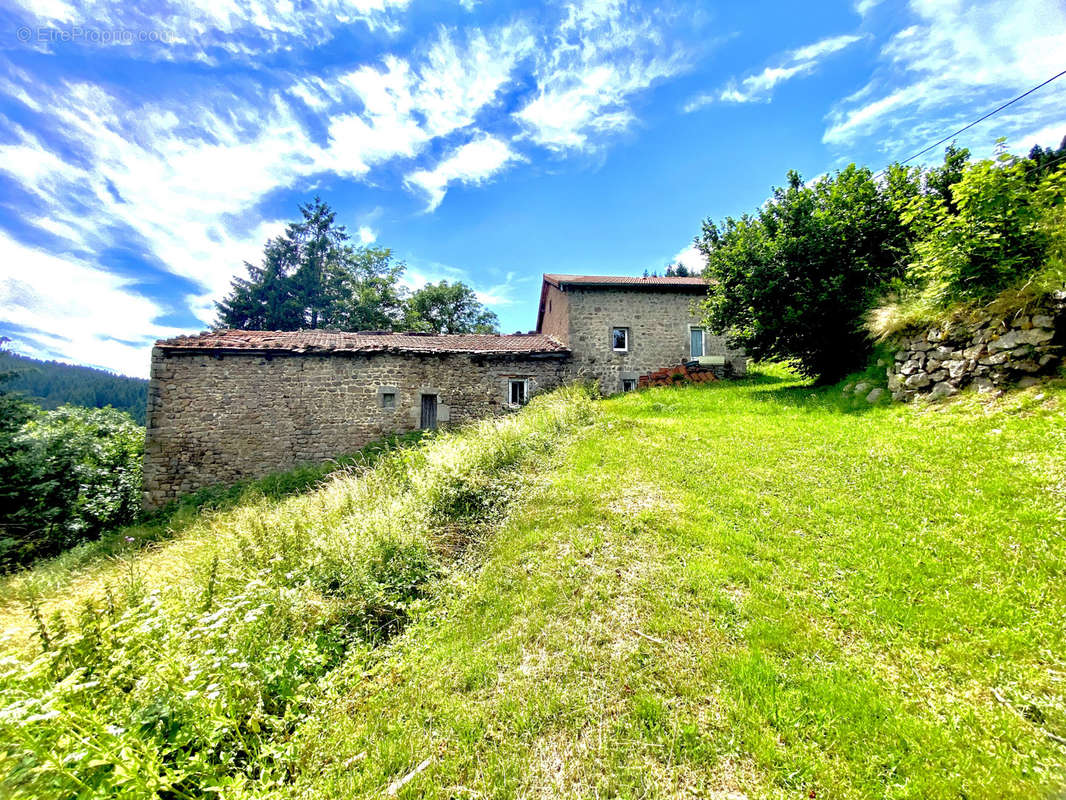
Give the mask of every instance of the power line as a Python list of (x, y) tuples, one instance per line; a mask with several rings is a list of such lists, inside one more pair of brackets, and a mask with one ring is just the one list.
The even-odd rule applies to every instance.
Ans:
[(1066, 69), (1003, 104), (949, 135), (909, 157), (900, 163), (905, 164), (946, 142), (972, 127), (989, 118), (1022, 99), (1066, 74)]
[(1026, 168), (1024, 172), (1026, 176), (1035, 170), (1046, 170), (1053, 165), (1066, 160), (1066, 154), (1064, 154), (1045, 162), (1033, 164)]

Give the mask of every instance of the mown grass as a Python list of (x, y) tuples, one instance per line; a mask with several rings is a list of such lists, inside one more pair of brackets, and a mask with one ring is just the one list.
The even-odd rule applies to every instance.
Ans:
[[(72, 584), (53, 579), (25, 616), (36, 627), (36, 637), (9, 636), (0, 659), (0, 795), (26, 797), (201, 797), (281, 787), (295, 775), (290, 737), (321, 693), (328, 674), (343, 662), (359, 663), (421, 613), (436, 581), (468, 541), (496, 523), (530, 470), (591, 415), (591, 397), (578, 387), (536, 399), (523, 413), (434, 436), (421, 446), (390, 451), (370, 469), (342, 473), (312, 492), (280, 499), (256, 492), (231, 510), (203, 514), (172, 540), (129, 556), (78, 581), (76, 596), (69, 596)], [(66, 596), (49, 596), (47, 587), (59, 584)]]
[(452, 573), (432, 611), (367, 660), (352, 660), (330, 675), (328, 690), (298, 732), (295, 783), (284, 792), (294, 797), (379, 797), (396, 781), (429, 761), (399, 792), (410, 797), (719, 797), (946, 798), (1059, 797), (1066, 784), (1066, 541), (1066, 391), (1062, 383), (989, 400), (969, 394), (947, 405), (873, 406), (833, 389), (817, 390), (775, 369), (742, 383), (650, 390), (600, 403), (600, 422), (519, 502), (503, 529), (484, 544), (467, 570)]

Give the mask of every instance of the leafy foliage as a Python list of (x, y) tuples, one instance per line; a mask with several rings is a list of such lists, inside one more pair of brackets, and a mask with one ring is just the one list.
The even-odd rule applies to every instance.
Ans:
[(851, 166), (806, 186), (798, 174), (790, 171), (787, 186), (775, 190), (772, 198), (756, 214), (727, 219), (720, 225), (708, 219), (696, 244), (709, 263), (704, 274), (712, 284), (704, 307), (709, 326), (757, 359), (785, 359), (803, 373), (831, 383), (861, 363), (870, 349), (861, 321), (866, 310), (890, 280), (902, 274), (898, 258), (907, 246), (906, 233), (891, 202), (894, 194), (915, 191), (899, 173), (882, 188), (867, 169)]
[(1034, 166), (1031, 172), (1032, 177), (1037, 179), (1055, 166), (1066, 161), (1066, 136), (1064, 136), (1057, 150), (1035, 144), (1026, 157)]
[(248, 278), (234, 278), (230, 295), (218, 304), (218, 324), (223, 327), (253, 330), (291, 330), (320, 328), (349, 331), (410, 329), (444, 333), (487, 332), (496, 330), (497, 317), (481, 305), (472, 289), (462, 283), (429, 284), (409, 297), (400, 283), (406, 265), (394, 261), (390, 249), (353, 246), (345, 226), (337, 224), (335, 212), (318, 197), (300, 208), (302, 219), (289, 225), (283, 235), (267, 241), (261, 265), (246, 264)]
[(436, 284), (430, 283), (415, 291), (406, 302), (407, 329), (445, 334), (476, 333), (492, 333), (498, 331), (498, 318), (492, 311), (485, 309), (471, 288), (460, 282), (453, 283), (443, 280)]
[(130, 522), (139, 511), (144, 430), (125, 414), (114, 409), (88, 409), (64, 405), (57, 410), (27, 415), (17, 431), (5, 431), (0, 442), (0, 460), (4, 465), (4, 488), (0, 497), (0, 566), (8, 568), (66, 548), (77, 542), (97, 537), (102, 531)]
[[(4, 566), (4, 552), (15, 546), (15, 541), (7, 531), (23, 506), (25, 487), (29, 484), (32, 471), (32, 464), (29, 454), (29, 449), (19, 436), (24, 424), (39, 413), (39, 409), (18, 395), (0, 390), (0, 566)], [(12, 372), (0, 373), (0, 387), (12, 379)]]
[(0, 350), (0, 372), (11, 372), (11, 377), (5, 384), (6, 391), (18, 393), (44, 409), (54, 409), (62, 405), (74, 405), (95, 408), (111, 406), (127, 413), (139, 424), (144, 425), (147, 399), (147, 380), (119, 375), (102, 370), (50, 361), (42, 361)]
[(1016, 310), (1052, 291), (1066, 289), (1066, 162), (1066, 150), (1056, 151), (1033, 149), (1031, 158), (1021, 159), (1002, 152), (994, 159), (969, 162), (967, 151), (949, 151), (944, 167), (924, 172), (910, 170), (907, 177), (916, 191), (899, 194), (893, 199), (910, 238), (904, 275), (891, 286), (893, 297), (869, 314), (869, 329), (881, 338), (906, 327), (964, 313), (976, 306), (990, 306), (999, 311)]
[(908, 283), (918, 287), (933, 304), (942, 305), (955, 301), (987, 301), (1006, 288), (1031, 275), (1043, 266), (1047, 257), (1050, 231), (1046, 222), (1048, 212), (1061, 204), (1066, 196), (1066, 166), (1053, 169), (1034, 184), (1029, 179), (1030, 163), (1004, 154), (996, 160), (985, 160), (970, 164), (950, 187), (950, 200), (937, 193), (923, 193), (911, 198), (903, 207), (902, 218), (914, 235), (913, 258), (907, 272)]

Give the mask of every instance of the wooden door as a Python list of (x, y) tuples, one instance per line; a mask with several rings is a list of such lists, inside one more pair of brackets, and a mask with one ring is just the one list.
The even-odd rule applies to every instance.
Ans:
[(423, 429), (434, 429), (437, 425), (437, 395), (431, 394), (423, 394), (421, 406), (421, 422), (420, 427)]

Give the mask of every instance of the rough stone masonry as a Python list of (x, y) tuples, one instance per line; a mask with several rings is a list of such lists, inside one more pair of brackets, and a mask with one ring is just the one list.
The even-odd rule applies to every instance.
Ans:
[(1066, 293), (1059, 292), (1028, 312), (999, 316), (983, 312), (966, 322), (905, 333), (897, 339), (894, 363), (887, 369), (888, 385), (894, 400), (907, 402), (922, 394), (932, 399), (953, 395), (969, 383), (981, 391), (992, 391), (1011, 385), (1025, 386), (1037, 382), (1037, 375), (1053, 373), (1061, 365), (1066, 331)]
[(227, 483), (345, 454), (385, 435), (469, 420), (518, 408), (534, 394), (576, 379), (597, 381), (605, 393), (633, 389), (642, 375), (690, 360), (703, 360), (722, 373), (743, 374), (747, 359), (701, 328), (692, 306), (707, 290), (699, 278), (632, 278), (545, 275), (536, 333), (505, 335), (426, 335), (413, 333), (302, 331), (215, 331), (157, 342), (152, 357), (144, 470), (144, 507), (154, 509), (206, 485)]

